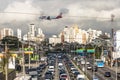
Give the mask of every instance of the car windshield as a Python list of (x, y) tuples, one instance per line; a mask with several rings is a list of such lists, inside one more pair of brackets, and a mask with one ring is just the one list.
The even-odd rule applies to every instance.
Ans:
[(65, 75), (61, 75), (61, 77), (67, 77), (67, 75), (63, 74)]
[(79, 78), (78, 80), (85, 80), (83, 78)]
[(60, 78), (60, 80), (67, 80), (64, 78)]

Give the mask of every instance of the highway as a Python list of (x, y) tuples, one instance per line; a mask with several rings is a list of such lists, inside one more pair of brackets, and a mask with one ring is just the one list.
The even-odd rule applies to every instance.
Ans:
[[(101, 80), (115, 80), (116, 79), (116, 75), (115, 71), (112, 70), (105, 66), (106, 67), (100, 68), (99, 67), (97, 72), (94, 72), (95, 76), (99, 78)], [(83, 65), (79, 62), (80, 69), (82, 70), (84, 66), (85, 70), (85, 72), (89, 78), (91, 80), (93, 79), (93, 71), (91, 70), (87, 70), (87, 66)], [(110, 72), (111, 73), (111, 77), (106, 77), (104, 76), (105, 72)], [(91, 66), (93, 66), (93, 60), (91, 59), (87, 59), (85, 60), (89, 61)], [(75, 59), (74, 62), (76, 62)], [(87, 64), (86, 63), (86, 65), (87, 65)]]

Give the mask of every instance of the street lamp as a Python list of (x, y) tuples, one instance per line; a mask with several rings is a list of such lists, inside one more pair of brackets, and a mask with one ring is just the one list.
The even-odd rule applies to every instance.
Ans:
[[(96, 46), (93, 42), (93, 44), (91, 44), (94, 49), (95, 50), (96, 50), (97, 47), (101, 46), (101, 43), (96, 44)], [(93, 58), (93, 69), (95, 66), (95, 51), (94, 51), (93, 55), (94, 53)], [(94, 69), (93, 71), (93, 80), (95, 76), (95, 74)]]
[(25, 60), (24, 50), (24, 46), (25, 42), (23, 41), (21, 41), (22, 45), (22, 53), (23, 61), (22, 59), (23, 69), (23, 76), (25, 76), (25, 63), (24, 58)]
[(116, 64), (116, 80), (117, 80), (117, 75), (118, 71), (117, 67), (118, 69), (118, 61), (117, 56), (120, 56), (118, 55), (120, 52), (120, 45), (117, 50), (116, 57), (116, 62), (115, 60)]

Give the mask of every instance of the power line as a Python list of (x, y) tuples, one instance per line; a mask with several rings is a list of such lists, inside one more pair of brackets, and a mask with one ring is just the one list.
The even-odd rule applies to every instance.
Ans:
[[(108, 18), (103, 17), (99, 17), (95, 16), (97, 17), (85, 16), (63, 16), (66, 17), (72, 17), (75, 18), (73, 17), (77, 18), (75, 17), (82, 18), (89, 18), (102, 19), (111, 19), (111, 21), (115, 20), (113, 19), (115, 16), (114, 17), (112, 13), (111, 16)], [(31, 13), (19, 12), (0, 12), (0, 14), (22, 14), (35, 15), (41, 15), (43, 13)]]
[(18, 12), (0, 12), (2, 14), (3, 13), (4, 14), (8, 14), (6, 13), (11, 14), (22, 14), (35, 15), (42, 15), (39, 13), (30, 13)]

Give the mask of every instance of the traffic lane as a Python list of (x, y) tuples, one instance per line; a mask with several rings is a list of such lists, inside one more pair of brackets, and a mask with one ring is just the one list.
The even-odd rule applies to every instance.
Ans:
[(98, 73), (99, 72), (93, 72), (91, 68), (91, 70), (87, 70), (87, 66), (86, 69), (87, 71), (86, 72), (88, 75), (90, 79), (91, 80), (93, 79), (93, 75), (95, 75), (98, 79), (102, 80), (106, 80), (105, 79), (103, 75)]
[[(78, 69), (78, 71), (84, 75), (85, 75), (86, 80), (89, 80), (87, 76), (81, 71), (82, 70), (78, 68), (78, 66), (71, 60), (72, 64), (77, 68), (75, 69)], [(85, 67), (84, 65), (83, 67)]]
[(55, 69), (55, 73), (54, 80), (59, 80), (58, 69), (58, 59), (56, 59)]
[[(98, 72), (96, 73), (103, 74), (103, 77), (99, 77), (102, 78), (109, 79), (110, 80), (114, 80), (115, 78), (115, 73), (114, 72), (106, 67), (102, 67), (104, 68), (98, 68)], [(111, 77), (106, 77), (104, 76), (105, 72), (110, 72), (111, 71)], [(92, 64), (93, 66), (93, 60), (92, 59), (88, 61), (91, 63), (90, 66)], [(97, 76), (99, 76), (98, 74)]]
[[(79, 63), (81, 68), (81, 71), (84, 66), (85, 69), (87, 73), (90, 78), (90, 80), (93, 79), (93, 72), (92, 69), (91, 70), (87, 70), (87, 66), (85, 67), (85, 65), (82, 65), (81, 63)], [(100, 73), (94, 72), (96, 77), (98, 77), (100, 80), (104, 80), (105, 78), (103, 77), (103, 75), (99, 74)], [(89, 64), (92, 67), (93, 65), (92, 64)], [(86, 64), (86, 65), (88, 65)]]
[(65, 67), (65, 70), (67, 74), (68, 78), (68, 80), (71, 80), (70, 74), (68, 70), (68, 65), (65, 65), (65, 61), (64, 63), (65, 58), (62, 62), (64, 67)]
[(104, 69), (106, 68), (98, 68), (98, 73), (103, 74), (103, 75), (106, 79), (113, 80), (116, 78), (116, 75), (113, 75), (111, 72), (111, 77), (105, 77), (105, 72), (109, 72), (111, 71)]

